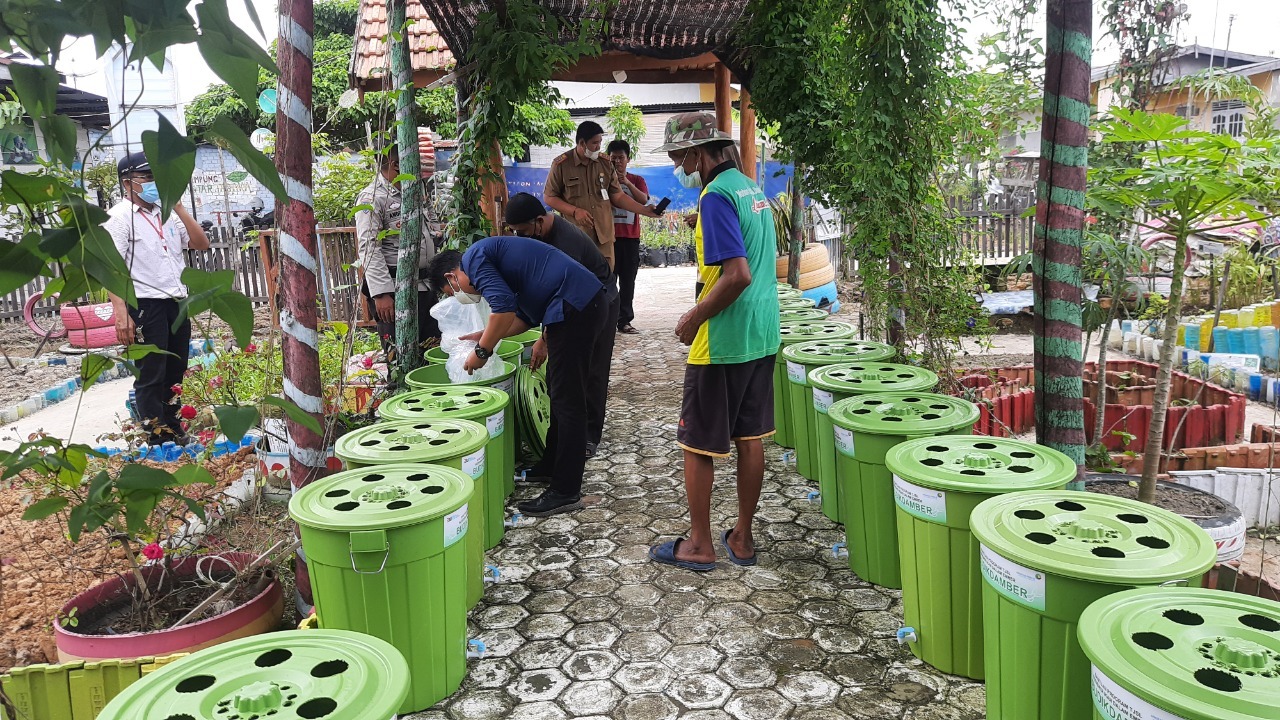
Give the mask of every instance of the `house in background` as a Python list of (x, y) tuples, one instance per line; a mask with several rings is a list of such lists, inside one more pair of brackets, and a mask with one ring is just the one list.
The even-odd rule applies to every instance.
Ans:
[[(106, 134), (111, 124), (107, 100), (104, 96), (83, 91), (65, 84), (59, 84), (56, 96), (56, 113), (71, 118), (77, 127), (77, 156), (82, 159), (94, 148), (99, 148), (89, 160), (90, 164), (100, 161), (113, 161)], [(0, 168), (30, 171), (38, 164), (38, 159), (48, 157), (40, 130), (28, 117), (23, 117), (19, 122), (7, 127), (0, 127)], [(30, 62), (28, 57), (18, 52), (0, 53), (0, 92), (6, 100), (13, 85), (10, 67), (15, 64)]]

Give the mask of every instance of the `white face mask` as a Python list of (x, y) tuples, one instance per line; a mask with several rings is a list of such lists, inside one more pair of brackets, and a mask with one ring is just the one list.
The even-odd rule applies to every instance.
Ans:
[(692, 173), (687, 173), (684, 169), (684, 164), (687, 157), (688, 151), (679, 164), (674, 169), (674, 175), (684, 188), (697, 189), (703, 187), (703, 182), (700, 175), (700, 170), (696, 170)]
[(478, 304), (482, 297), (481, 295), (473, 293), (468, 293), (463, 291), (455, 279), (449, 279), (450, 286), (453, 291), (453, 296), (461, 305), (471, 305)]
[(601, 154), (601, 150), (588, 150), (584, 148), (584, 153), (587, 159), (595, 161), (594, 160), (598, 159)]

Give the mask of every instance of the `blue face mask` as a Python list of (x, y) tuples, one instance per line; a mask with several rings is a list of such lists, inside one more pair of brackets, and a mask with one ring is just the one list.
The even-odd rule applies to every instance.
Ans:
[(140, 199), (148, 203), (154, 204), (160, 201), (159, 193), (155, 181), (143, 183), (139, 195)]
[(683, 167), (685, 158), (682, 158), (681, 164), (674, 168), (674, 175), (684, 188), (697, 189), (703, 187), (703, 182), (700, 176), (700, 171), (696, 170), (692, 173), (686, 173)]

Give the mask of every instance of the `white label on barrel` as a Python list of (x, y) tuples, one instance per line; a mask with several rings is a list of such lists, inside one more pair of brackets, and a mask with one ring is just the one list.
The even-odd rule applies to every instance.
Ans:
[(445, 516), (444, 521), (444, 546), (447, 547), (453, 544), (463, 537), (466, 533), (468, 528), (468, 504), (464, 504), (457, 510)]
[(500, 412), (487, 416), (486, 423), (489, 434), (491, 438), (498, 438), (503, 434), (505, 427), (505, 412)]
[(1159, 709), (1120, 686), (1109, 678), (1097, 667), (1092, 666), (1092, 697), (1095, 708), (1103, 720), (1186, 720), (1181, 717)]
[(829, 408), (834, 402), (833, 394), (827, 391), (814, 388), (813, 393), (814, 408), (820, 413), (826, 414)]
[(920, 487), (894, 475), (893, 478), (895, 503), (906, 512), (921, 519), (945, 524), (947, 518), (946, 505), (946, 495), (943, 491)]
[(473, 479), (478, 479), (485, 473), (485, 451), (483, 448), (461, 459), (461, 469)]
[(844, 428), (838, 426), (834, 426), (834, 437), (836, 447), (844, 454), (850, 457), (855, 457), (855, 448), (852, 430)]
[(998, 593), (1015, 602), (1041, 612), (1045, 611), (1045, 579), (1043, 574), (1012, 562), (984, 546), (980, 546), (981, 571), (984, 578)]
[(786, 361), (788, 376), (791, 382), (796, 384), (805, 385), (807, 376), (804, 365), (790, 361)]
[(494, 384), (493, 387), (506, 393), (509, 395), (511, 394), (514, 386), (514, 378), (510, 378)]

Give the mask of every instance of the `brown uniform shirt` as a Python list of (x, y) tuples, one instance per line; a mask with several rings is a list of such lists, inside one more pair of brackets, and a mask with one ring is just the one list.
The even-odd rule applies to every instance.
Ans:
[(572, 218), (565, 218), (580, 228), (596, 243), (609, 265), (610, 269), (614, 269), (614, 244), (613, 207), (609, 196), (622, 191), (611, 162), (603, 153), (594, 161), (581, 157), (574, 148), (554, 160), (545, 183), (544, 198), (557, 198), (574, 206), (590, 211), (593, 222), (585, 225)]

